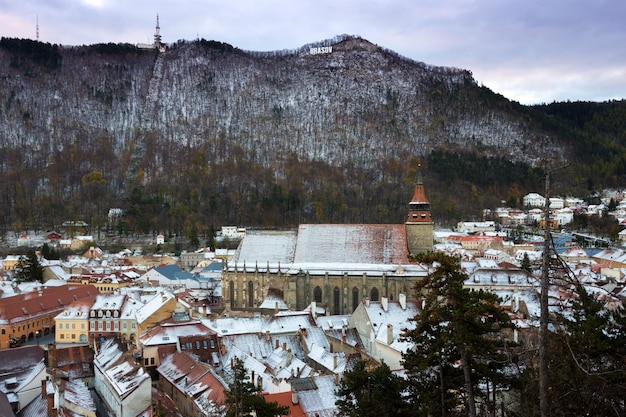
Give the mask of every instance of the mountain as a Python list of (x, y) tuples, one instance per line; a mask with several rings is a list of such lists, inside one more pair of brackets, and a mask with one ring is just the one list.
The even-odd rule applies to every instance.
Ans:
[[(468, 70), (433, 66), (411, 60), (359, 37), (345, 35), (292, 50), (264, 53), (244, 51), (218, 41), (180, 41), (161, 52), (123, 43), (70, 47), (6, 38), (0, 39), (0, 200), (5, 207), (0, 224), (14, 230), (36, 227), (55, 228), (65, 220), (84, 220), (95, 226), (108, 226), (124, 233), (166, 230), (173, 235), (206, 233), (209, 227), (230, 223), (249, 226), (286, 226), (306, 222), (402, 222), (419, 162), (436, 217), (439, 208), (441, 222), (452, 221), (507, 198), (518, 199), (521, 191), (541, 185), (541, 167), (578, 156), (582, 148), (563, 134), (581, 131), (579, 127), (568, 127), (545, 107), (527, 108), (478, 85)], [(122, 218), (108, 218), (109, 208), (123, 208)]]

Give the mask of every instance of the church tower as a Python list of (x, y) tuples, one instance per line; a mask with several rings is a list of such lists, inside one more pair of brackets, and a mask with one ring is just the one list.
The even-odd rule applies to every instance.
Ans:
[(430, 203), (426, 197), (420, 171), (418, 166), (418, 174), (417, 183), (415, 187), (414, 194), (409, 204), (409, 209), (407, 218), (405, 224), (406, 235), (409, 254), (415, 254), (421, 252), (433, 251), (433, 225), (430, 208)]

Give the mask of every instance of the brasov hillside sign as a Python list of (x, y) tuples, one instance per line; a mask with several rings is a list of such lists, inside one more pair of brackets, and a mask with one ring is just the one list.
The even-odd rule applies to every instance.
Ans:
[(311, 55), (320, 54), (325, 54), (332, 53), (332, 46), (327, 46), (325, 47), (311, 47), (310, 49), (310, 53)]

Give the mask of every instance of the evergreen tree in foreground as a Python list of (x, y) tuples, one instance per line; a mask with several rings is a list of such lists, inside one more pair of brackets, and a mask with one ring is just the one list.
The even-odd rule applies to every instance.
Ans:
[(43, 282), (43, 269), (34, 250), (30, 250), (26, 256), (21, 256), (16, 264), (15, 272), (14, 276), (17, 282), (35, 281), (39, 282)]
[(289, 412), (289, 408), (285, 406), (280, 406), (275, 402), (266, 402), (264, 397), (260, 393), (261, 389), (251, 382), (247, 375), (247, 371), (242, 360), (238, 358), (234, 358), (234, 363), (233, 367), (234, 377), (233, 381), (229, 386), (226, 396), (226, 402), (228, 409), (225, 417), (240, 417), (254, 415), (257, 417), (273, 417), (281, 415), (287, 415)]
[(389, 367), (385, 364), (369, 364), (360, 360), (352, 370), (346, 373), (336, 393), (338, 399), (336, 403), (340, 416), (349, 417), (393, 417), (411, 416), (409, 404), (406, 398), (406, 382), (403, 378), (392, 373)]
[(440, 253), (428, 253), (415, 256), (417, 261), (434, 268), (433, 272), (415, 287), (417, 294), (423, 294), (424, 302), (422, 310), (414, 319), (416, 328), (405, 333), (405, 338), (412, 346), (403, 356), (415, 415), (426, 416), (471, 416), (493, 413), (496, 407), (496, 391), (508, 383), (509, 355), (503, 331), (512, 327), (509, 317), (497, 304), (499, 298), (494, 294), (482, 291), (470, 291), (462, 286), (468, 276), (461, 271), (459, 259)]

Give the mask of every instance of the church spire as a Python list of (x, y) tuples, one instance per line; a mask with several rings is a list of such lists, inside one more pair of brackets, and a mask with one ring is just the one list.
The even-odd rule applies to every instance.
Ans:
[(408, 205), (408, 213), (405, 225), (408, 249), (409, 253), (413, 254), (421, 252), (432, 251), (433, 243), (433, 223), (431, 215), (430, 204), (426, 196), (421, 173), (421, 166), (418, 164), (417, 179), (413, 195)]

